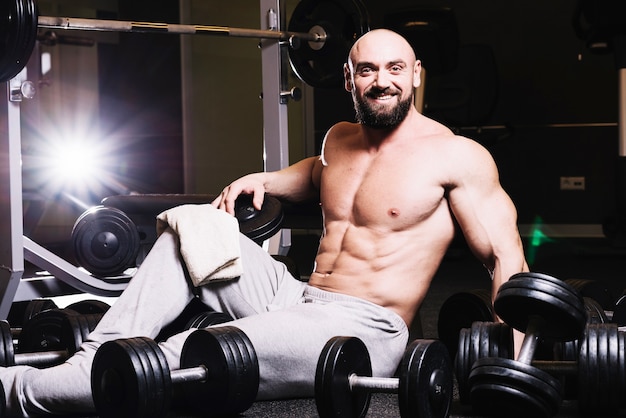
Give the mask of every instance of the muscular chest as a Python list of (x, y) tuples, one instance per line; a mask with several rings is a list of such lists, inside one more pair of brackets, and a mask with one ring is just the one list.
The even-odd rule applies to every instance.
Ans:
[(378, 225), (401, 229), (427, 218), (441, 206), (444, 196), (444, 190), (441, 179), (437, 177), (437, 170), (428, 159), (413, 155), (396, 154), (372, 159), (367, 156), (353, 156), (341, 160), (342, 164), (332, 163), (325, 167), (322, 173), (321, 194), (322, 202), (327, 220), (348, 220), (357, 225)]

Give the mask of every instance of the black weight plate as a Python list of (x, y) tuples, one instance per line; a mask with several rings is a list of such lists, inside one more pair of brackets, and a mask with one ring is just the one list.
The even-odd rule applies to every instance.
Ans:
[[(550, 281), (538, 278), (524, 276), (520, 276), (502, 285), (506, 288), (508, 287), (515, 288), (526, 288), (544, 292), (552, 295), (556, 298), (570, 305), (578, 310), (583, 312), (585, 311), (583, 299), (582, 297), (575, 289), (564, 282), (557, 279)], [(540, 277), (546, 277), (544, 274)]]
[(67, 350), (70, 355), (75, 353), (79, 349), (81, 344), (86, 340), (88, 336), (95, 328), (102, 316), (102, 314), (80, 314), (78, 315), (68, 315), (62, 320), (60, 341), (62, 346)]
[(574, 288), (583, 296), (594, 300), (606, 311), (611, 311), (614, 309), (615, 301), (615, 297), (610, 289), (599, 281), (583, 279), (568, 279), (564, 281)]
[(613, 311), (612, 322), (616, 323), (619, 326), (626, 326), (626, 289), (624, 292), (617, 300), (614, 307)]
[(0, 3), (0, 82), (5, 82), (16, 76), (26, 65), (32, 53), (35, 44), (37, 33), (38, 13), (36, 4), (34, 0), (11, 0)]
[(484, 358), (476, 361), (470, 374), (469, 380), (473, 408), (479, 414), (512, 417), (551, 417), (557, 413), (562, 400), (560, 382), (548, 374), (532, 366), (511, 359), (495, 358)]
[(50, 299), (34, 299), (27, 301), (21, 301), (13, 302), (7, 318), (12, 327), (20, 328), (34, 316), (40, 312), (50, 309), (56, 309), (58, 307), (54, 301)]
[(569, 340), (577, 338), (582, 334), (586, 321), (586, 314), (582, 298), (569, 286), (557, 280), (551, 281), (521, 276), (515, 279), (512, 278), (501, 286), (494, 302), (494, 308), (500, 317), (512, 327), (524, 332), (531, 317), (537, 316), (543, 319), (542, 336), (556, 340)]
[(446, 345), (452, 357), (456, 356), (457, 342), (460, 330), (464, 328), (470, 328), (473, 322), (480, 321), (493, 321), (494, 317), (491, 299), (491, 291), (484, 289), (475, 289), (469, 291), (459, 292), (452, 295), (446, 299), (439, 310), (437, 326), (439, 339)]
[(599, 303), (594, 299), (587, 297), (583, 297), (585, 309), (587, 314), (587, 324), (596, 323), (605, 323), (609, 322), (608, 318), (605, 311)]
[(352, 0), (302, 0), (296, 6), (289, 21), (288, 30), (292, 32), (301, 32), (308, 33), (313, 26), (321, 26), (329, 36), (319, 50), (317, 44), (312, 46), (306, 41), (301, 42), (299, 48), (289, 50), (289, 56), (292, 68), (298, 77), (307, 84), (317, 88), (340, 88), (344, 85), (343, 66), (346, 63), (349, 51), (356, 39), (365, 33), (369, 28), (369, 23), (363, 21), (362, 5), (358, 5)]
[(398, 400), (401, 417), (448, 417), (453, 395), (453, 384), (452, 367), (448, 351), (444, 344), (437, 340), (415, 340), (407, 348), (401, 362), (400, 369)]
[(66, 308), (77, 312), (80, 314), (103, 314), (107, 312), (110, 307), (110, 305), (105, 302), (99, 300), (91, 299), (87, 299), (70, 304)]
[(18, 352), (22, 353), (31, 352), (66, 350), (62, 341), (62, 325), (67, 316), (78, 315), (74, 311), (66, 309), (51, 309), (39, 313), (30, 319), (23, 327), (19, 337), (18, 346)]
[[(619, 378), (619, 382), (617, 390), (622, 394), (626, 391), (626, 333), (619, 331), (617, 334), (617, 350), (618, 366), (617, 370)], [(624, 406), (625, 402), (623, 397), (619, 405)]]
[(497, 357), (510, 358), (512, 354), (513, 340), (511, 329), (507, 324), (491, 322), (475, 322), (470, 329), (466, 329), (462, 330), (460, 335), (459, 350), (464, 350), (457, 353), (455, 368), (458, 385), (459, 395), (460, 402), (465, 404), (469, 403), (469, 392), (468, 379), (472, 366), (477, 359), (488, 357)]
[(181, 355), (181, 368), (190, 368), (202, 365), (206, 367), (208, 372), (208, 378), (203, 383), (183, 384), (183, 390), (189, 404), (193, 404), (194, 400), (202, 399), (206, 405), (197, 405), (196, 408), (207, 407), (214, 414), (230, 414), (242, 412), (249, 408), (255, 400), (259, 384), (259, 368), (256, 356), (252, 356), (249, 350), (251, 343), (242, 341), (248, 339), (241, 330), (230, 326), (225, 326), (195, 331), (189, 335), (183, 347)]
[(270, 196), (265, 196), (261, 210), (257, 211), (252, 205), (250, 195), (240, 195), (235, 203), (235, 213), (239, 223), (240, 232), (255, 242), (260, 243), (276, 234), (280, 229), (284, 216), (281, 204), (279, 200)]
[(372, 376), (371, 362), (367, 348), (361, 340), (355, 337), (334, 337), (327, 342), (318, 360), (315, 379), (315, 400), (319, 418), (336, 417), (364, 417), (368, 410), (371, 397), (370, 393), (365, 391), (350, 391), (349, 376), (353, 374), (363, 377), (368, 377)]
[(71, 235), (74, 253), (79, 264), (94, 275), (104, 277), (122, 274), (126, 269), (135, 265), (140, 243), (140, 238), (136, 227), (132, 220), (123, 212), (115, 208), (100, 206), (96, 206), (83, 213), (75, 223)]
[(234, 319), (229, 315), (221, 312), (213, 311), (204, 311), (206, 312), (201, 312), (193, 316), (187, 323), (185, 327), (188, 330), (194, 328), (200, 329), (209, 327), (215, 325), (221, 324), (232, 321)]
[(617, 349), (617, 328), (612, 324), (591, 324), (586, 328), (586, 332), (581, 344), (578, 376), (579, 380), (578, 401), (580, 410), (585, 414), (597, 414), (605, 416), (617, 415), (621, 396), (620, 389), (619, 363)]
[(458, 346), (458, 350), (456, 351), (455, 362), (455, 372), (459, 394), (459, 399), (462, 404), (469, 404), (469, 387), (467, 381), (471, 368), (471, 364), (469, 364), (470, 350), (471, 339), (470, 336), (470, 328), (464, 328), (459, 331)]
[(141, 360), (143, 364), (146, 378), (146, 383), (147, 389), (145, 394), (138, 394), (143, 404), (144, 414), (140, 417), (151, 418), (164, 417), (168, 416), (172, 402), (172, 384), (169, 366), (164, 354), (155, 341), (149, 338), (133, 339), (133, 347)]
[(9, 367), (15, 365), (14, 348), (12, 335), (10, 326), (7, 321), (2, 320), (0, 323), (0, 367)]
[(103, 344), (96, 353), (92, 366), (91, 383), (94, 403), (99, 417), (104, 418), (158, 417), (165, 416), (168, 412), (168, 406), (171, 400), (168, 395), (171, 391), (171, 384), (169, 368), (163, 356), (155, 354), (158, 349), (153, 341), (144, 337), (138, 337), (129, 339), (109, 341)]

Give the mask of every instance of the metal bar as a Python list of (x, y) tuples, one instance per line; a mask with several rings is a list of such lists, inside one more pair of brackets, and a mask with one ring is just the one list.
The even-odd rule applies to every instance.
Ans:
[(173, 384), (177, 384), (185, 382), (203, 382), (207, 380), (208, 376), (208, 371), (206, 367), (201, 365), (195, 367), (183, 369), (172, 370), (170, 376)]
[(222, 26), (176, 24), (149, 22), (143, 22), (108, 20), (61, 17), (38, 16), (38, 26), (43, 28), (75, 30), (121, 32), (154, 33), (201, 35), (212, 35), (247, 38), (274, 39), (286, 41), (293, 37), (312, 42), (322, 42), (326, 41), (326, 35), (314, 32), (306, 33), (230, 27)]
[(24, 264), (22, 246), (23, 224), (21, 153), (21, 137), (20, 102), (11, 101), (11, 90), (14, 83), (19, 84), (26, 79), (26, 67), (20, 74), (0, 87), (0, 110), (4, 115), (0, 117), (0, 175), (2, 179), (0, 183), (0, 215), (2, 219), (0, 226), (0, 231), (2, 238), (0, 245), (0, 319), (6, 319), (22, 276), (24, 271)]
[(362, 376), (358, 376), (355, 374), (351, 374), (348, 378), (350, 389), (353, 391), (374, 391), (378, 393), (397, 393), (399, 388), (399, 378), (389, 378)]
[(67, 350), (56, 350), (54, 351), (44, 351), (33, 353), (20, 353), (15, 355), (15, 365), (44, 366), (49, 366), (55, 364), (61, 363), (70, 357)]
[(112, 279), (106, 281), (90, 276), (65, 260), (27, 238), (23, 237), (24, 258), (37, 266), (45, 269), (52, 275), (62, 281), (83, 292), (99, 296), (119, 296), (127, 285), (130, 278)]
[[(620, 68), (618, 72), (618, 79), (619, 97), (618, 110), (619, 114), (618, 119), (619, 139), (619, 148), (618, 152), (620, 157), (626, 157), (626, 68)], [(621, 190), (620, 193), (624, 193)]]
[[(288, 116), (288, 102), (281, 97), (280, 93), (285, 90), (288, 69), (284, 57), (287, 52), (279, 42), (271, 41), (261, 41), (262, 74), (264, 164), (264, 170), (269, 172), (283, 169), (289, 165)], [(280, 31), (284, 24), (285, 6), (280, 0), (260, 0), (261, 28), (273, 31)], [(291, 245), (291, 231), (282, 229), (278, 234), (270, 239), (268, 245), (268, 251), (272, 254), (286, 255)]]

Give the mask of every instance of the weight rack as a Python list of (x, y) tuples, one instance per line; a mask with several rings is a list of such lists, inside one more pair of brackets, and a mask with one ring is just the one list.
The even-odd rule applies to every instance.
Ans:
[[(20, 101), (27, 95), (22, 90), (22, 86), (28, 86), (28, 72), (35, 72), (30, 62), (22, 72), (8, 82), (0, 94), (0, 115), (6, 115), (6, 120), (0, 119), (0, 229), (0, 235), (4, 238), (0, 242), (0, 319), (6, 318), (13, 302), (47, 296), (62, 295), (83, 292), (99, 296), (118, 296), (126, 286), (128, 278), (103, 281), (88, 274), (25, 236), (23, 226), (23, 199), (21, 163)], [(286, 51), (278, 40), (265, 39), (260, 42), (262, 66), (264, 167), (265, 171), (276, 171), (289, 165), (287, 101), (282, 92), (287, 90), (287, 64)], [(281, 31), (285, 24), (286, 7), (280, 0), (260, 0), (260, 13), (261, 29)], [(269, 251), (279, 254), (285, 254), (291, 244), (290, 230), (283, 230), (269, 241)], [(52, 277), (24, 280), (24, 264), (25, 260), (49, 272)]]

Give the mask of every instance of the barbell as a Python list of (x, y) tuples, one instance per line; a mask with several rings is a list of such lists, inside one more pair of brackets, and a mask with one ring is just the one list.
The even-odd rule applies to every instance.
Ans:
[(293, 11), (288, 27), (288, 31), (241, 28), (222, 26), (177, 24), (43, 16), (39, 16), (35, 0), (4, 0), (0, 6), (0, 81), (5, 82), (16, 76), (25, 66), (33, 50), (37, 36), (38, 28), (70, 30), (172, 34), (185, 35), (211, 35), (248, 38), (275, 39), (289, 45), (289, 57), (294, 72), (306, 83), (314, 87), (328, 88), (341, 86), (343, 82), (342, 66), (353, 43), (361, 35), (369, 30), (369, 17), (361, 0), (302, 0)]

